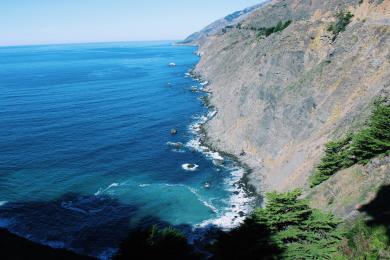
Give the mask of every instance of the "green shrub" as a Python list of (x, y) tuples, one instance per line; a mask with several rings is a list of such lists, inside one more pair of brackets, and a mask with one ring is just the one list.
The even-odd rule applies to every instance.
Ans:
[(331, 141), (325, 145), (325, 154), (316, 168), (314, 173), (310, 179), (311, 187), (317, 186), (331, 177), (336, 172), (341, 169), (349, 167), (354, 164), (354, 160), (350, 158), (349, 153), (350, 144), (352, 139), (352, 134), (348, 134), (345, 138), (338, 141)]
[(372, 158), (379, 154), (388, 153), (390, 149), (390, 105), (384, 100), (377, 100), (374, 105), (374, 108), (369, 122), (368, 123), (368, 127), (356, 133), (353, 137), (351, 145), (351, 154), (354, 158), (356, 162), (366, 163)]
[(390, 259), (390, 245), (389, 240), (386, 229), (384, 226), (371, 227), (366, 224), (363, 218), (359, 218), (354, 222), (350, 228), (348, 228), (345, 237), (342, 242), (340, 248), (340, 252), (337, 258), (340, 259), (348, 259), (353, 260), (357, 259), (361, 260), (370, 259)]
[(351, 21), (354, 15), (351, 12), (347, 11), (340, 11), (335, 15), (336, 21), (330, 24), (330, 25), (327, 30), (333, 33), (333, 40), (335, 40), (339, 33), (345, 31), (345, 30), (347, 26)]
[(288, 27), (292, 22), (293, 21), (289, 20), (285, 22), (281, 21), (279, 21), (276, 26), (272, 27), (263, 27), (258, 29), (254, 29), (257, 31), (257, 37), (259, 38), (264, 36), (267, 37), (274, 33), (281, 31), (282, 31)]
[(266, 208), (257, 210), (254, 214), (254, 218), (258, 221), (268, 226), (274, 233), (273, 238), (278, 246), (283, 249), (282, 258), (285, 259), (329, 259), (338, 251), (337, 247), (342, 235), (341, 231), (337, 228), (340, 222), (331, 214), (325, 214), (319, 211), (310, 208), (307, 201), (298, 199), (302, 192), (298, 190), (283, 194), (274, 192), (267, 194), (267, 204)]
[(238, 228), (222, 236), (215, 245), (215, 259), (323, 259), (331, 259), (334, 254), (338, 251), (338, 245), (341, 241), (342, 235), (341, 229), (338, 228), (340, 222), (332, 215), (323, 213), (319, 211), (310, 208), (307, 201), (299, 199), (301, 192), (298, 190), (286, 193), (280, 193), (274, 192), (266, 194), (266, 207), (257, 210)]
[(310, 179), (310, 186), (313, 187), (318, 185), (327, 180), (338, 171), (342, 169), (347, 168), (357, 163), (367, 164), (369, 160), (378, 155), (388, 153), (390, 149), (390, 105), (383, 99), (375, 101), (371, 115), (366, 127), (355, 133), (347, 135), (347, 137), (337, 141), (332, 141), (325, 145), (325, 154), (316, 168)]

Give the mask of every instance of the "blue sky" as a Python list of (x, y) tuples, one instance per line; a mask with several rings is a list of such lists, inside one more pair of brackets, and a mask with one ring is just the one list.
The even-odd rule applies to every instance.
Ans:
[(230, 13), (258, 3), (263, 0), (0, 0), (0, 45), (14, 45), (37, 44), (118, 41), (167, 40), (176, 40), (181, 39), (207, 25), (213, 21)]

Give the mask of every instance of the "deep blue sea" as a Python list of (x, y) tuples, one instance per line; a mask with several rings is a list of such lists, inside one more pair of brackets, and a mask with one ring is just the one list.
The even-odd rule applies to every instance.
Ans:
[[(223, 164), (219, 154), (199, 145), (198, 125), (215, 113), (204, 106), (200, 100), (206, 93), (199, 91), (204, 83), (195, 80), (186, 73), (198, 63), (195, 47), (175, 46), (167, 42), (150, 42), (6, 47), (0, 48), (0, 225), (18, 234), (38, 242), (104, 258), (112, 254), (131, 228), (159, 223), (175, 226), (188, 231), (210, 224), (229, 226), (240, 220), (239, 212), (247, 209), (243, 204), (249, 201), (238, 181), (242, 176), (242, 170), (226, 157)], [(195, 170), (186, 169), (185, 164), (194, 164)], [(179, 130), (176, 136), (169, 133), (172, 128)], [(175, 63), (175, 67), (167, 65)]]

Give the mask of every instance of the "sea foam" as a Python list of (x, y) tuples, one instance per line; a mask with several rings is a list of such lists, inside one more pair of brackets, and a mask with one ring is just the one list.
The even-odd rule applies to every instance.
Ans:
[(110, 184), (107, 188), (103, 189), (100, 188), (94, 195), (97, 196), (104, 194), (106, 192), (111, 189), (111, 188), (120, 186), (120, 184), (118, 183), (114, 183)]
[(251, 196), (249, 196), (240, 184), (240, 181), (243, 177), (245, 173), (244, 169), (240, 168), (236, 168), (231, 171), (230, 178), (227, 178), (225, 182), (228, 188), (227, 188), (232, 194), (229, 199), (227, 204), (230, 205), (225, 208), (224, 212), (216, 218), (204, 221), (196, 226), (196, 228), (204, 228), (210, 226), (216, 226), (224, 230), (228, 230), (237, 226), (245, 220), (246, 216), (250, 213), (254, 206), (255, 198)]

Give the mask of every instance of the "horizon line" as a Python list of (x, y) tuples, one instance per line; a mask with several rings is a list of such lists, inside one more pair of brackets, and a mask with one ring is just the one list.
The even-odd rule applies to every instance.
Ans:
[(1, 45), (0, 43), (0, 48), (20, 47), (24, 47), (45, 46), (66, 45), (71, 45), (92, 44), (99, 44), (120, 43), (128, 43), (157, 42), (167, 42), (178, 43), (184, 39), (172, 39), (170, 40), (129, 40), (109, 41), (96, 41), (76, 42), (66, 42), (60, 43), (62, 42), (54, 43), (35, 43), (21, 44)]

